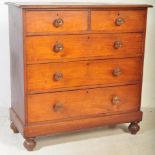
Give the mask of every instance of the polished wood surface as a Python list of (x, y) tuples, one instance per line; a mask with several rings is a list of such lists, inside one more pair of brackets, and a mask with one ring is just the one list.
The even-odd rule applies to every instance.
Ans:
[(18, 9), (20, 8), (9, 7), (9, 14), (10, 18), (9, 21), (10, 47), (10, 56), (11, 80), (11, 105), (14, 109), (23, 122), (25, 122), (25, 104), (24, 106), (25, 101), (24, 80), (24, 56), (23, 51), (22, 53), (24, 47), (23, 42), (23, 24), (22, 22), (23, 18), (21, 12), (22, 14), (22, 10)]
[[(91, 14), (91, 29), (94, 30), (100, 30), (105, 32), (109, 31), (116, 32), (144, 32), (145, 30), (145, 24), (144, 24), (146, 20), (146, 10), (141, 10), (133, 11), (129, 10), (125, 11), (117, 10), (115, 11), (92, 11)], [(118, 18), (122, 18), (124, 21), (124, 23), (120, 25), (118, 25), (117, 26), (116, 21)]]
[[(103, 34), (71, 35), (65, 35), (43, 36), (39, 36), (27, 37), (26, 40), (26, 47), (25, 45), (26, 51), (27, 63), (29, 64), (34, 63), (51, 61), (59, 59), (59, 60), (68, 59), (86, 58), (93, 57), (105, 57), (103, 58), (112, 57), (121, 57), (119, 56), (126, 57), (139, 55), (143, 55), (142, 45), (144, 36), (140, 33), (129, 33), (127, 34)], [(55, 52), (54, 48), (58, 43), (63, 45), (63, 49), (59, 51)], [(120, 41), (122, 45), (118, 48), (115, 47), (115, 42)]]
[(10, 111), (11, 129), (16, 133), (20, 132), (25, 139), (24, 146), (28, 151), (32, 151), (36, 145), (35, 137), (91, 128), (120, 123), (131, 123), (128, 128), (132, 134), (136, 134), (140, 128), (138, 124), (142, 119), (141, 104), (141, 97), (143, 70), (144, 51), (146, 30), (147, 8), (153, 6), (149, 5), (113, 5), (89, 3), (34, 3), (8, 3), (9, 7), (10, 29), (11, 72), (11, 84), (12, 98)]
[[(81, 61), (76, 62), (54, 63), (42, 64), (32, 65), (28, 65), (27, 68), (27, 84), (28, 92), (35, 91), (43, 91), (56, 88), (70, 87), (83, 86), (91, 85), (117, 83), (117, 84), (132, 81), (137, 81), (141, 80), (141, 59), (139, 58), (130, 58), (128, 59), (115, 59), (103, 60)], [(114, 70), (118, 68), (120, 68), (122, 72), (121, 74), (117, 76), (113, 75)], [(62, 73), (62, 78), (59, 79), (61, 80), (55, 80), (53, 76), (57, 73)]]
[[(82, 31), (87, 30), (87, 20), (88, 12), (86, 11), (27, 11), (25, 17), (26, 23), (26, 32), (63, 32), (68, 31), (66, 32)], [(62, 26), (58, 27), (54, 26), (54, 24), (53, 22), (57, 19), (62, 19), (64, 23), (63, 24)]]
[[(25, 138), (34, 138), (38, 136), (42, 136), (54, 134), (67, 132), (81, 130), (90, 128), (99, 127), (106, 125), (112, 125), (121, 123), (136, 122), (136, 121), (138, 122), (142, 120), (142, 114), (144, 114), (140, 111), (134, 112), (124, 113), (113, 115), (105, 115), (97, 117), (86, 117), (82, 119), (76, 119), (73, 121), (74, 120), (63, 121), (55, 123), (49, 121), (41, 123), (38, 123), (26, 126), (23, 125), (20, 120), (17, 116), (13, 109), (10, 109), (10, 115), (13, 121), (19, 129), (21, 129), (20, 131)], [(24, 130), (24, 131), (22, 130), (23, 128)]]
[(25, 9), (65, 9), (63, 8), (72, 9), (72, 8), (74, 9), (78, 8), (83, 9), (87, 8), (90, 9), (102, 9), (100, 8), (109, 9), (130, 9), (141, 9), (150, 7), (154, 7), (152, 5), (144, 4), (136, 4), (118, 3), (111, 3), (95, 2), (97, 3), (89, 2), (7, 2), (6, 4), (13, 6), (14, 6)]
[[(91, 89), (81, 90), (62, 92), (41, 94), (31, 95), (28, 96), (28, 121), (29, 123), (33, 123), (42, 121), (46, 121), (50, 120), (55, 122), (60, 121), (67, 119), (74, 119), (83, 117), (87, 116), (92, 116), (100, 114), (114, 114), (122, 112), (122, 113), (126, 112), (137, 111), (139, 107), (139, 103), (140, 99), (136, 96), (140, 96), (140, 86), (138, 85), (128, 85), (126, 86), (113, 87), (103, 88)], [(54, 110), (54, 106), (57, 104), (61, 104), (62, 108), (61, 106), (57, 111)], [(118, 96), (120, 100), (120, 102), (113, 102), (113, 101), (116, 96)]]

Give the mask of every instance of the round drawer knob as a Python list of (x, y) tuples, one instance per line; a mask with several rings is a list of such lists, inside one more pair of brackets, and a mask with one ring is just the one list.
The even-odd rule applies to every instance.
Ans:
[(115, 41), (114, 44), (114, 48), (117, 49), (121, 48), (122, 46), (122, 42), (120, 41)]
[(119, 68), (115, 68), (113, 71), (113, 75), (116, 76), (120, 76), (122, 74), (122, 70)]
[(112, 103), (115, 104), (115, 105), (120, 103), (121, 102), (120, 97), (116, 96), (115, 95), (112, 99)]
[(56, 81), (59, 81), (63, 78), (63, 74), (59, 72), (58, 72), (53, 75), (53, 79)]
[(56, 43), (53, 47), (53, 51), (57, 53), (58, 52), (63, 51), (64, 47), (63, 44), (59, 43)]
[(118, 26), (120, 26), (125, 23), (124, 19), (122, 18), (118, 18), (115, 20), (115, 24)]
[(53, 108), (54, 112), (58, 112), (62, 110), (63, 108), (63, 103), (58, 103), (60, 102), (56, 103), (53, 105)]
[(59, 28), (57, 27), (61, 27), (64, 23), (63, 19), (59, 18), (57, 19), (55, 19), (53, 23), (54, 27)]

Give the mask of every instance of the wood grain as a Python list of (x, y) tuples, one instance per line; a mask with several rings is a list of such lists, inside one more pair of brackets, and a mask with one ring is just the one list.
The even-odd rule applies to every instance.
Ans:
[[(87, 85), (104, 84), (117, 83), (117, 84), (125, 82), (136, 81), (141, 80), (141, 63), (142, 63), (140, 58), (131, 58), (127, 59), (116, 59), (102, 60), (80, 61), (76, 62), (54, 63), (44, 64), (28, 65), (27, 68), (27, 76), (28, 92), (39, 90), (37, 91), (51, 90), (49, 89), (68, 87), (83, 86)], [(55, 73), (62, 73), (63, 75), (62, 79), (59, 81), (54, 81), (53, 77)], [(122, 70), (122, 74), (118, 77), (113, 75), (113, 71), (115, 68), (119, 68)]]
[[(130, 111), (137, 111), (139, 106), (140, 86), (138, 85), (129, 85), (125, 86), (111, 87), (103, 88), (89, 89), (83, 90), (69, 91), (65, 92), (49, 93), (32, 95), (28, 95), (28, 121), (29, 123), (52, 120), (56, 122), (57, 120), (62, 121), (65, 119), (70, 118), (75, 119), (81, 117), (97, 115), (102, 114), (115, 114), (121, 112), (125, 113)], [(54, 106), (59, 103), (60, 104), (61, 103), (63, 107), (59, 110), (61, 111), (54, 111)], [(113, 98), (117, 96), (120, 98), (120, 103), (117, 104), (113, 103)]]
[[(26, 23), (26, 32), (61, 32), (68, 31), (66, 32), (82, 31), (87, 30), (88, 25), (87, 24), (88, 12), (86, 11), (27, 11), (26, 14), (25, 19)], [(63, 19), (64, 23), (61, 27), (54, 27), (53, 23), (55, 19), (59, 19), (59, 18)]]
[[(107, 57), (121, 57), (119, 56), (126, 57), (139, 55), (143, 55), (142, 44), (143, 38), (143, 34), (141, 33), (130, 33), (126, 34), (104, 34), (72, 35), (65, 35), (43, 36), (39, 36), (27, 37), (25, 41), (26, 55), (28, 64), (32, 63), (45, 62), (49, 62), (54, 60), (75, 59), (79, 58), (100, 57), (106, 58)], [(64, 48), (62, 51), (56, 52), (54, 51), (54, 47), (57, 43), (61, 43), (62, 44)], [(122, 43), (122, 47), (118, 49), (114, 48), (114, 45), (116, 41), (120, 41)]]
[[(110, 32), (108, 31), (115, 32), (144, 32), (145, 30), (146, 14), (146, 10), (139, 10), (133, 11), (129, 10), (125, 11), (120, 10), (116, 11), (118, 10), (114, 11), (92, 11), (91, 14), (91, 25), (92, 30), (100, 30), (106, 32)], [(123, 18), (125, 22), (125, 23), (120, 26), (118, 26), (115, 24), (115, 20), (118, 18)]]
[(114, 5), (87, 3), (33, 3), (8, 3), (9, 7), (10, 33), (11, 69), (11, 95), (12, 99), (11, 103), (10, 114), (11, 126), (15, 132), (19, 131), (26, 140), (23, 145), (29, 150), (33, 150), (36, 143), (34, 137), (41, 136), (91, 128), (120, 123), (132, 123), (129, 127), (131, 133), (136, 133), (139, 129), (138, 122), (142, 120), (142, 113), (140, 109), (144, 52), (144, 48), (146, 28), (147, 8), (153, 6), (144, 4), (140, 5)]
[(87, 129), (97, 127), (101, 127), (107, 125), (112, 125), (122, 123), (126, 123), (134, 121), (138, 121), (138, 122), (142, 120), (142, 114), (143, 113), (140, 111), (135, 112), (125, 113), (113, 115), (105, 115), (98, 117), (90, 117), (81, 119), (77, 119), (68, 121), (60, 122), (57, 123), (47, 122), (30, 125), (25, 127), (25, 129), (24, 133), (25, 137), (30, 137), (54, 134), (59, 134), (61, 133), (74, 131)]
[(107, 125), (111, 125), (115, 124), (132, 122), (137, 121), (141, 121), (142, 119), (142, 113), (141, 111), (126, 113), (111, 115), (105, 115), (98, 117), (90, 117), (81, 119), (73, 120), (75, 121), (70, 120), (67, 121), (54, 123), (49, 121), (41, 123), (36, 123), (29, 125), (26, 126), (22, 124), (20, 120), (17, 116), (15, 112), (11, 109), (10, 110), (10, 115), (13, 121), (19, 129), (21, 129), (20, 131), (24, 137), (25, 138), (30, 138), (39, 136), (43, 136), (52, 134), (56, 134), (66, 132), (70, 132), (74, 131), (87, 129), (90, 128), (99, 127)]

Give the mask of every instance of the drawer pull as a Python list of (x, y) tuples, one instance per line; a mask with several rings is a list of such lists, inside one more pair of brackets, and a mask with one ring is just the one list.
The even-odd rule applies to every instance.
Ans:
[(54, 112), (58, 112), (62, 110), (63, 108), (63, 104), (58, 102), (59, 103), (55, 103), (53, 106), (53, 108)]
[(116, 105), (120, 103), (121, 102), (120, 97), (116, 96), (112, 98), (112, 103)]
[(114, 44), (114, 48), (117, 49), (121, 48), (122, 46), (122, 42), (120, 41), (115, 41)]
[(58, 52), (62, 51), (64, 48), (63, 44), (59, 43), (56, 43), (53, 47), (53, 51), (57, 53)]
[(120, 26), (125, 23), (124, 19), (122, 18), (118, 18), (115, 20), (115, 24), (118, 26)]
[(63, 78), (63, 74), (59, 72), (58, 72), (53, 75), (53, 79), (56, 81), (59, 81)]
[(116, 76), (120, 76), (122, 74), (122, 70), (119, 68), (115, 68), (113, 71), (113, 75)]
[(55, 19), (53, 23), (54, 27), (59, 28), (57, 27), (61, 27), (64, 23), (63, 19), (59, 18), (57, 19)]

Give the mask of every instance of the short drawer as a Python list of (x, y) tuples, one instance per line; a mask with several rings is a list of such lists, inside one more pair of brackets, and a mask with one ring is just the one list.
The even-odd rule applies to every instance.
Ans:
[(137, 81), (141, 79), (141, 63), (142, 63), (140, 58), (130, 58), (126, 59), (118, 59), (100, 60), (82, 61), (74, 62), (54, 63), (42, 64), (28, 65), (27, 68), (27, 76), (28, 92), (35, 91), (46, 91), (51, 89), (60, 88), (64, 88), (82, 86), (96, 85), (105, 84), (103, 85), (111, 84), (115, 84), (128, 82)]
[(117, 10), (115, 11), (92, 11), (91, 14), (91, 26), (92, 30), (101, 30), (107, 32), (141, 32), (145, 31), (146, 15), (146, 10), (125, 10), (123, 11)]
[(34, 95), (30, 95), (27, 97), (28, 107), (27, 105), (28, 115), (28, 123), (32, 123), (44, 121), (55, 121), (60, 120), (62, 121), (66, 119), (88, 117), (94, 116), (98, 116), (101, 114), (107, 114), (105, 115), (120, 113), (124, 113), (138, 110), (140, 105), (140, 86), (138, 85), (128, 85), (126, 86), (112, 87), (81, 90), (63, 92), (51, 93), (38, 94)]
[(61, 32), (65, 32), (82, 31), (87, 30), (87, 18), (88, 14), (87, 11), (27, 11), (25, 17), (27, 18), (25, 19), (26, 25), (26, 32), (31, 33), (45, 33), (56, 32), (54, 33)]
[(124, 56), (124, 57), (140, 55), (143, 54), (143, 47), (142, 45), (143, 41), (143, 37), (144, 37), (142, 33), (130, 33), (126, 34), (100, 34), (78, 35), (61, 35), (47, 36), (43, 36), (27, 37), (25, 43), (27, 44), (25, 45), (26, 53), (27, 63), (44, 62), (55, 60), (72, 59), (82, 58), (97, 57), (117, 57)]

